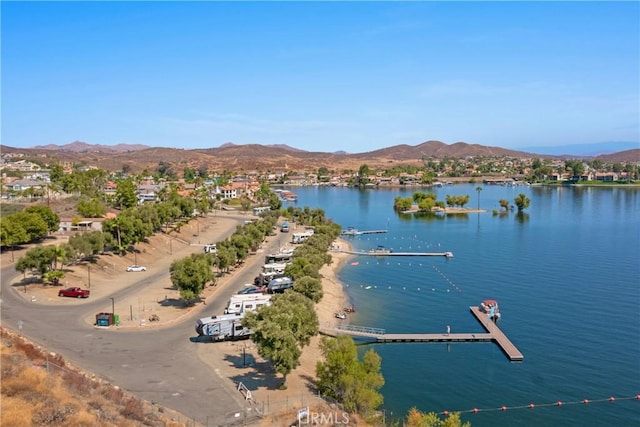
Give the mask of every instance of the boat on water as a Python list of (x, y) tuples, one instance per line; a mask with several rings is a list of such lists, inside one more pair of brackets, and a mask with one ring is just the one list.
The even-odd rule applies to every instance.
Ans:
[(388, 254), (392, 253), (392, 250), (387, 248), (382, 245), (378, 245), (376, 248), (369, 250), (369, 253), (372, 254)]
[(342, 231), (341, 234), (341, 235), (348, 236), (353, 236), (358, 235), (360, 234), (358, 229), (353, 227), (348, 227), (348, 228)]
[(482, 301), (479, 307), (482, 312), (486, 314), (490, 320), (497, 323), (501, 316), (498, 305), (498, 302), (495, 300), (488, 299), (483, 301)]

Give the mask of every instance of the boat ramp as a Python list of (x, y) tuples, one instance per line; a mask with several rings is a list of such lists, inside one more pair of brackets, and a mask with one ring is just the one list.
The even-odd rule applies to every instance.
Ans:
[(523, 355), (499, 328), (496, 324), (488, 318), (487, 314), (482, 312), (479, 307), (470, 307), (471, 312), (477, 319), (486, 331), (485, 333), (461, 333), (449, 334), (445, 333), (425, 334), (389, 334), (384, 329), (376, 328), (370, 328), (362, 326), (337, 324), (333, 326), (326, 325), (320, 328), (320, 333), (325, 335), (334, 337), (343, 334), (364, 338), (370, 338), (379, 343), (406, 342), (435, 342), (440, 343), (463, 342), (492, 342), (496, 343), (510, 361), (523, 361)]

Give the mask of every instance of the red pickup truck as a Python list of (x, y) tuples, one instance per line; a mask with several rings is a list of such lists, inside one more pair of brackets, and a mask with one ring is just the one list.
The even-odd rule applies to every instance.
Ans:
[(78, 287), (71, 287), (59, 291), (58, 296), (82, 298), (88, 298), (90, 294), (89, 290), (82, 289)]

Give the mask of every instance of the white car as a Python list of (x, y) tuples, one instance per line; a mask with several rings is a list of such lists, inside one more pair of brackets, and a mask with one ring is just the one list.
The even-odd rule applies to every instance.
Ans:
[(132, 266), (128, 266), (126, 270), (128, 272), (142, 272), (147, 270), (146, 267), (142, 266), (134, 265), (130, 265)]

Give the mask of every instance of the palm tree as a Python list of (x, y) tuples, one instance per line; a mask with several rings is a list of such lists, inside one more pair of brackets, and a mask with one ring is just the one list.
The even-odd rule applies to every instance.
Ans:
[(480, 193), (483, 189), (482, 187), (478, 186), (477, 188), (476, 186), (476, 190), (478, 195), (478, 210), (480, 210)]

